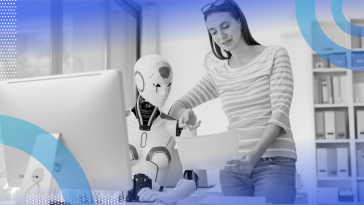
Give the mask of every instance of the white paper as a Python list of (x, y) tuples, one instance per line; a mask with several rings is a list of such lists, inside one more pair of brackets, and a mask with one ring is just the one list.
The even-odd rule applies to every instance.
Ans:
[(216, 134), (200, 136), (184, 137), (176, 137), (176, 141), (178, 148), (179, 155), (184, 169), (189, 170), (214, 169), (222, 169), (227, 166), (226, 162), (230, 160), (234, 160), (238, 159), (238, 145), (239, 147), (238, 138), (238, 130), (232, 130)]

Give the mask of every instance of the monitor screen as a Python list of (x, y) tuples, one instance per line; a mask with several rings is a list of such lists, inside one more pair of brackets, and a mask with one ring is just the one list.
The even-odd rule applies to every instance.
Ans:
[[(43, 129), (49, 133), (60, 133), (59, 141), (65, 146), (57, 148), (57, 154), (55, 158), (55, 164), (57, 164), (57, 172), (51, 173), (55, 179), (57, 174), (65, 174), (72, 177), (73, 172), (72, 167), (64, 156), (64, 149), (68, 149), (78, 162), (86, 176), (91, 188), (95, 190), (128, 190), (132, 187), (127, 130), (125, 115), (125, 103), (123, 91), (123, 85), (121, 73), (115, 70), (66, 75), (59, 75), (0, 82), (0, 115), (17, 118), (33, 124)], [(8, 183), (12, 187), (20, 187), (29, 161), (29, 154), (9, 146), (4, 146), (4, 151)], [(4, 131), (2, 136), (5, 145), (8, 136), (4, 136)], [(2, 130), (6, 129), (2, 125)]]

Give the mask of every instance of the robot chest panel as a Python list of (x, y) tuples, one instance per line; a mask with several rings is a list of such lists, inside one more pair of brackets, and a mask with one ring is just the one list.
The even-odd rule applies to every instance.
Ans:
[(129, 145), (129, 149), (131, 164), (134, 170), (139, 169), (135, 172), (143, 173), (140, 171), (144, 171), (149, 168), (161, 170), (168, 168), (171, 161), (171, 157), (173, 149), (175, 145), (175, 141), (174, 136), (176, 127), (174, 126), (177, 124), (170, 123), (160, 123), (156, 124), (157, 126), (153, 125), (151, 131), (145, 131), (139, 130), (139, 126), (128, 126)]

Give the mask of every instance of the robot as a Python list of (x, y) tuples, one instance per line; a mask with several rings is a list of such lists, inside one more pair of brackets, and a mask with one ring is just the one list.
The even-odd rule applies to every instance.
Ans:
[[(135, 65), (134, 72), (135, 81), (139, 94), (136, 104), (134, 107), (126, 111), (129, 142), (129, 150), (134, 186), (132, 190), (129, 190), (126, 199), (127, 202), (134, 202), (139, 201), (138, 193), (144, 188), (148, 188), (155, 192), (148, 191), (154, 194), (161, 192), (167, 193), (164, 186), (166, 184), (172, 158), (172, 152), (176, 144), (174, 136), (179, 136), (186, 135), (183, 130), (179, 128), (178, 121), (165, 114), (159, 110), (164, 104), (168, 97), (172, 88), (173, 74), (171, 66), (163, 57), (156, 55), (148, 55), (139, 59)], [(178, 201), (192, 194), (197, 189), (198, 175), (191, 170), (186, 170), (177, 185), (171, 192), (178, 193), (177, 199), (164, 199), (168, 202)]]

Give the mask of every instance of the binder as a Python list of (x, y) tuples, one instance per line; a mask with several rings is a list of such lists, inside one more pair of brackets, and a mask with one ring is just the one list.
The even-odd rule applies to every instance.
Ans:
[(337, 177), (338, 175), (338, 166), (337, 150), (334, 148), (327, 148), (327, 161), (328, 175), (330, 177)]
[(335, 125), (335, 111), (324, 111), (325, 125), (325, 138), (328, 139), (334, 139), (336, 138)]
[(316, 135), (316, 139), (325, 139), (324, 121), (324, 112), (322, 111), (316, 111), (315, 114), (315, 119)]
[(317, 148), (317, 176), (320, 177), (326, 177), (328, 176), (328, 172), (327, 153), (327, 149), (325, 148)]
[(357, 173), (358, 177), (363, 177), (364, 175), (364, 171), (363, 156), (363, 150), (359, 149), (357, 150), (356, 151), (357, 168)]
[(364, 103), (364, 83), (359, 83), (360, 91), (360, 93), (359, 93), (361, 101), (360, 102)]
[(362, 103), (364, 100), (363, 101), (363, 96), (362, 92), (364, 92), (362, 88), (362, 84), (361, 83), (357, 83), (355, 84), (354, 85), (354, 99), (355, 101), (353, 102), (358, 103)]
[(328, 98), (328, 102), (329, 104), (333, 104), (333, 91), (332, 82), (332, 78), (331, 76), (327, 76), (326, 78), (327, 80), (327, 84)]
[(346, 148), (337, 148), (337, 163), (338, 177), (347, 177), (349, 176), (348, 163), (348, 149)]
[(347, 95), (348, 91), (347, 90), (347, 86), (346, 82), (347, 76), (341, 76), (339, 77), (340, 83), (340, 93), (341, 103), (347, 103), (347, 98), (348, 100)]
[(328, 104), (329, 102), (328, 90), (327, 86), (327, 82), (325, 81), (323, 81), (322, 84), (322, 96), (323, 104)]
[[(362, 35), (361, 40), (361, 48), (364, 48), (364, 36), (363, 38), (364, 34), (364, 28), (362, 27), (360, 31), (361, 31), (361, 37)], [(364, 202), (364, 197), (363, 200)]]
[(319, 104), (320, 103), (319, 98), (318, 85), (319, 87), (319, 80), (316, 78), (315, 77), (314, 84), (314, 102), (315, 104)]
[(339, 188), (337, 187), (318, 187), (317, 190), (317, 204), (337, 204), (339, 201)]
[(322, 104), (323, 104), (323, 100), (322, 87), (322, 83), (319, 79), (318, 82), (318, 89), (319, 103)]
[(358, 196), (359, 202), (364, 202), (364, 181), (358, 181)]
[(338, 104), (341, 103), (340, 97), (339, 94), (340, 90), (339, 92), (339, 76), (334, 76), (332, 77), (333, 91), (333, 98), (334, 104)]
[(364, 110), (357, 110), (357, 133), (358, 139), (364, 139)]
[(353, 95), (354, 101), (354, 103), (359, 103), (360, 101), (358, 93), (358, 84), (354, 83), (356, 84), (353, 84), (353, 93), (354, 97)]
[(345, 111), (337, 111), (335, 112), (335, 116), (336, 134), (336, 139), (346, 139), (348, 138), (347, 131), (347, 116)]

